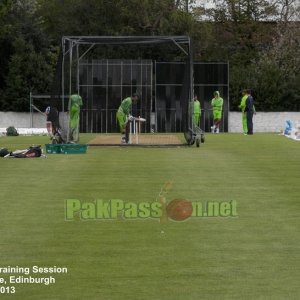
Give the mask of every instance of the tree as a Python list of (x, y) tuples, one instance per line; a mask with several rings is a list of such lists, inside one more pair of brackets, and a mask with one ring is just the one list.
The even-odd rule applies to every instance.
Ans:
[[(196, 22), (193, 18), (191, 14), (186, 12), (184, 6), (185, 0), (176, 1), (172, 0), (134, 0), (128, 1), (118, 0), (114, 1), (98, 0), (92, 0), (88, 1), (80, 0), (64, 0), (62, 5), (62, 0), (45, 1), (47, 0), (39, 0), (39, 14), (43, 17), (45, 29), (53, 44), (59, 45), (63, 35), (102, 35), (106, 36), (127, 35), (187, 35), (192, 32)], [(167, 53), (169, 58), (178, 55), (178, 50), (175, 54), (168, 50), (168, 46), (156, 47), (114, 47), (93, 48), (89, 55), (97, 53), (98, 57), (115, 58), (126, 57), (130, 58), (147, 57), (157, 58), (161, 56), (167, 58), (162, 54)], [(190, 6), (194, 0), (188, 2)]]
[(299, 0), (273, 0), (273, 4), (277, 11), (277, 15), (279, 16), (279, 20), (282, 22), (295, 21), (299, 21), (300, 17), (300, 9)]
[(2, 110), (24, 111), (29, 110), (29, 92), (39, 93), (48, 93), (52, 79), (52, 74), (53, 70), (46, 57), (40, 52), (35, 50), (33, 45), (27, 42), (23, 36), (19, 36), (13, 43), (14, 48), (14, 52), (11, 57), (9, 63), (9, 71), (6, 78), (6, 88), (4, 98), (4, 102), (2, 105)]
[[(0, 5), (0, 55), (0, 80), (0, 109), (28, 110), (28, 96), (30, 91), (37, 93), (49, 93), (61, 39), (62, 35), (153, 35), (190, 34), (195, 26), (195, 22), (191, 14), (187, 12), (187, 7), (193, 4), (195, 0), (132, 0), (128, 1), (118, 0), (114, 1), (100, 0), (20, 0), (16, 1), (10, 0), (3, 0)], [(165, 45), (160, 47), (103, 47), (99, 52), (106, 57), (143, 57), (160, 58), (165, 53), (169, 54), (165, 59), (177, 57), (179, 51), (165, 49), (169, 46)], [(94, 49), (89, 53), (93, 54)]]
[(296, 0), (281, 0), (267, 1), (245, 0), (217, 0), (213, 8), (205, 10), (203, 6), (199, 12), (204, 20), (203, 13), (210, 22), (210, 26), (213, 37), (206, 49), (201, 49), (201, 58), (208, 60), (228, 60), (230, 64), (230, 95), (231, 109), (237, 110), (240, 99), (240, 91), (244, 88), (252, 88), (257, 102), (257, 108), (264, 110), (280, 110), (288, 108), (288, 102), (292, 108), (299, 107), (297, 103), (299, 92), (299, 56), (299, 36), (298, 23), (292, 22), (295, 18), (299, 9), (295, 4)]
[(46, 36), (43, 31), (40, 17), (36, 15), (37, 3), (35, 0), (19, 0), (17, 1), (6, 1), (5, 10), (1, 10), (6, 29), (1, 31), (0, 48), (4, 58), (1, 62), (2, 67), (0, 71), (1, 81), (1, 92), (0, 109), (5, 110), (14, 110), (18, 111), (29, 110), (29, 91), (48, 92), (53, 71), (53, 54), (55, 50), (49, 44)]
[[(117, 0), (113, 1), (97, 0), (84, 1), (82, 0), (55, 0), (51, 1), (43, 0), (39, 0), (39, 11), (44, 19), (47, 30), (54, 40), (59, 41), (63, 35), (143, 35), (164, 34), (168, 31), (171, 35), (172, 30), (171, 26), (180, 27), (180, 31), (183, 32), (186, 25), (185, 21), (191, 22), (192, 18), (184, 9), (187, 0), (151, 0), (133, 0), (129, 1)], [(188, 2), (189, 6), (196, 1), (190, 0)], [(173, 22), (178, 20), (178, 23)]]
[[(194, 0), (131, 0), (127, 1), (87, 0), (1, 0), (0, 8), (0, 109), (25, 109), (29, 107), (27, 98), (30, 90), (37, 93), (50, 93), (50, 85), (58, 55), (62, 35), (190, 35), (194, 42), (194, 60), (230, 61), (230, 87), (231, 109), (237, 109), (240, 89), (247, 87), (255, 89), (258, 107), (263, 109), (270, 107), (277, 109), (287, 104), (287, 99), (296, 104), (299, 82), (299, 41), (296, 37), (300, 34), (291, 21), (299, 20), (299, 7), (296, 0), (214, 0), (215, 6), (208, 8)], [(160, 60), (181, 59), (181, 52), (168, 45), (157, 47), (103, 47), (91, 50), (88, 54), (111, 58), (127, 57), (132, 58), (142, 57)]]
[(272, 110), (276, 111), (281, 110), (300, 110), (300, 53), (300, 29), (297, 23), (293, 22), (286, 22), (277, 24), (277, 33), (274, 37), (271, 48), (267, 51), (261, 52), (259, 59), (253, 61), (251, 68), (255, 78), (252, 83), (254, 88), (257, 92), (257, 97), (258, 107), (263, 110)]
[(11, 26), (7, 22), (8, 16), (10, 12), (12, 5), (12, 1), (8, 0), (3, 0), (5, 1), (0, 2), (0, 97), (2, 98), (3, 91), (4, 87), (5, 75), (7, 73), (8, 69), (7, 58), (9, 55), (11, 46), (10, 41), (10, 37), (12, 30)]

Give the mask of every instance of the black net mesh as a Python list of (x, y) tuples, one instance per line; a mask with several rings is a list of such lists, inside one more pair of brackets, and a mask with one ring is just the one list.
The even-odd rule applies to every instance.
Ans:
[(62, 111), (62, 101), (61, 97), (62, 93), (62, 63), (63, 53), (61, 48), (59, 52), (58, 58), (55, 75), (52, 86), (51, 91), (51, 105), (56, 108), (60, 111)]
[[(152, 48), (156, 44), (168, 44), (178, 51), (176, 59), (186, 58), (183, 68), (180, 83), (175, 89), (176, 98), (172, 105), (165, 112), (165, 118), (171, 132), (174, 125), (176, 132), (184, 132), (186, 140), (190, 143), (190, 138), (188, 134), (191, 124), (188, 106), (193, 92), (193, 86), (190, 39), (189, 37), (183, 36), (110, 37), (88, 36), (70, 36), (62, 38), (62, 48), (59, 54), (56, 72), (51, 95), (51, 104), (60, 111), (66, 111), (68, 96), (72, 93), (80, 93), (84, 101), (81, 113), (80, 124), (81, 132), (117, 132), (116, 111), (122, 99), (137, 92), (141, 95), (141, 99), (137, 105), (133, 105), (133, 113), (137, 116), (141, 116), (148, 119), (143, 132), (148, 132), (152, 131), (151, 123), (153, 113), (159, 108), (159, 103), (156, 105), (153, 87), (153, 62), (143, 59), (127, 61), (123, 60), (103, 60), (87, 55), (93, 52), (96, 44), (105, 47), (111, 45), (117, 45), (121, 47), (125, 45), (139, 45), (146, 49), (147, 45)], [(141, 56), (141, 48), (137, 53)], [(176, 117), (171, 110), (175, 111)]]

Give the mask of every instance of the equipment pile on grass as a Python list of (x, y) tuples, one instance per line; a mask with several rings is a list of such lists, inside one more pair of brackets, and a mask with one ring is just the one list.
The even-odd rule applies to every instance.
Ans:
[(6, 148), (2, 148), (0, 151), (0, 156), (6, 158), (28, 158), (45, 157), (45, 155), (43, 153), (40, 145), (36, 146), (30, 146), (29, 148), (22, 150), (16, 150), (12, 152), (10, 151)]

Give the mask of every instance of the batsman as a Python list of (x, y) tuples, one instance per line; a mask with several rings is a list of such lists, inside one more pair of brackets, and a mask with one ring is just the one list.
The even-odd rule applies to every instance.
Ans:
[(139, 99), (139, 95), (135, 92), (133, 95), (124, 99), (118, 109), (117, 114), (117, 118), (119, 125), (121, 134), (125, 134), (126, 135), (122, 137), (122, 143), (128, 143), (129, 139), (129, 127), (128, 129), (129, 122), (126, 121), (130, 118), (130, 113), (132, 106), (133, 102), (135, 105)]

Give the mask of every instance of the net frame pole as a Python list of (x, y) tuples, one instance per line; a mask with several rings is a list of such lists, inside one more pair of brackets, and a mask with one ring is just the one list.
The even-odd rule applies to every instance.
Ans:
[(30, 128), (33, 128), (33, 112), (32, 103), (33, 105), (32, 100), (32, 92), (30, 92)]
[[(155, 110), (155, 124), (154, 129), (156, 133), (157, 131), (157, 124), (158, 120), (157, 113), (157, 105), (156, 96), (154, 100)], [(157, 95), (157, 88), (156, 75), (154, 78), (155, 82), (154, 83), (154, 90), (155, 88), (154, 92), (155, 96)], [(155, 63), (154, 70), (155, 74), (158, 74), (156, 73), (157, 71), (157, 62), (155, 59), (154, 65)]]
[(79, 46), (80, 45), (76, 44), (76, 56), (77, 68), (76, 72), (77, 71), (76, 89), (78, 94), (80, 94), (79, 91), (79, 74), (80, 76), (79, 71)]
[(65, 111), (64, 108), (64, 83), (65, 85), (64, 80), (64, 72), (65, 56), (65, 43), (66, 42), (62, 41), (62, 54), (63, 52), (62, 58), (61, 73), (62, 71), (61, 84), (61, 88), (62, 100), (61, 98), (62, 104), (62, 109), (63, 113)]
[(69, 54), (69, 95), (73, 94), (72, 93), (72, 70), (73, 54), (73, 42), (72, 40), (69, 44), (69, 51), (70, 49)]
[[(108, 132), (108, 95), (109, 97), (108, 92), (109, 92), (108, 85), (109, 87), (108, 82), (108, 77), (110, 76), (106, 76), (106, 94), (105, 111), (106, 111), (105, 116), (106, 120), (105, 124), (106, 128), (106, 135)], [(108, 75), (109, 69), (108, 60), (106, 60), (106, 71)]]
[[(190, 70), (189, 77), (190, 84), (189, 91), (189, 95), (190, 97), (188, 106), (193, 101), (194, 93), (194, 71), (193, 67), (194, 67), (193, 59), (192, 46), (192, 42), (190, 38), (189, 39), (189, 56), (188, 54), (189, 62), (189, 72)], [(188, 119), (188, 122), (189, 120), (191, 126), (188, 126), (194, 131), (193, 117), (192, 114), (191, 114)]]

